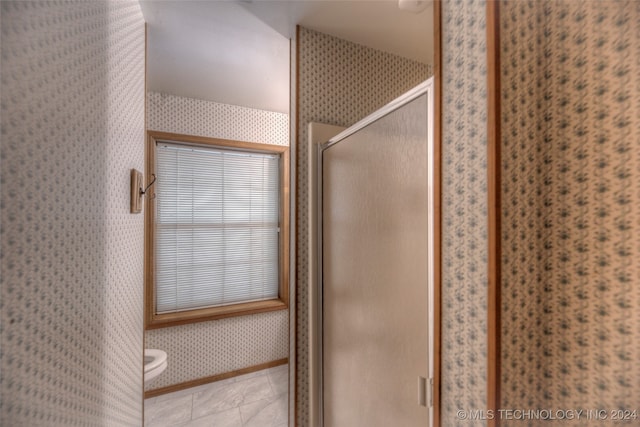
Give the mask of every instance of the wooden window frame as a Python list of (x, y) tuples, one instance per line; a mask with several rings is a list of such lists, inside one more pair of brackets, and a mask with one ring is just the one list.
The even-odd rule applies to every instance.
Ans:
[(145, 294), (145, 329), (147, 330), (218, 319), (288, 309), (289, 303), (289, 196), (290, 192), (289, 165), (289, 147), (283, 146), (195, 136), (153, 131), (147, 131), (147, 139), (145, 157), (146, 182), (150, 183), (155, 172), (156, 146), (158, 141), (205, 147), (216, 147), (260, 153), (278, 154), (280, 158), (280, 199), (279, 272), (279, 298), (270, 300), (239, 303), (230, 305), (189, 310), (172, 313), (157, 314), (155, 308), (156, 295), (155, 286), (155, 190), (153, 185), (145, 196)]

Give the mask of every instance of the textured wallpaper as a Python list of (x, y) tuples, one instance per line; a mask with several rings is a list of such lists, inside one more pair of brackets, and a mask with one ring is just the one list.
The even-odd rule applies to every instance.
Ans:
[(152, 130), (251, 142), (279, 145), (289, 145), (289, 114), (262, 110), (226, 104), (153, 92), (148, 92), (147, 127)]
[(288, 311), (283, 310), (244, 316), (227, 318), (211, 321), (145, 331), (146, 347), (161, 349), (167, 352), (168, 366), (164, 373), (155, 380), (148, 389), (155, 389), (257, 365), (281, 359), (287, 358), (289, 346)]
[[(246, 316), (242, 316), (172, 327), (149, 330), (145, 332), (145, 347), (165, 350), (168, 356), (168, 368), (146, 389), (155, 389), (237, 370), (288, 357), (289, 353), (289, 329), (288, 311), (283, 310)], [(289, 145), (289, 115), (285, 114), (151, 92), (147, 96), (147, 112), (148, 128), (152, 130), (209, 137), (279, 145)]]
[(456, 415), (456, 410), (486, 409), (487, 343), (487, 179), (486, 160), (487, 156), (486, 39), (486, 2), (474, 0), (451, 0), (442, 3), (443, 50), (442, 55), (443, 64), (442, 217), (442, 278), (441, 417), (443, 426), (481, 426), (486, 424), (481, 420), (461, 420)]
[(297, 184), (297, 218), (298, 238), (296, 291), (297, 317), (297, 426), (302, 427), (309, 425), (309, 328), (308, 271), (309, 243), (307, 239), (309, 232), (308, 216), (309, 192), (307, 158), (308, 122), (318, 122), (346, 127), (360, 120), (431, 76), (430, 66), (362, 46), (301, 27), (298, 40), (298, 87)]
[(144, 169), (144, 22), (137, 2), (1, 2), (1, 162), (1, 308), (2, 314), (0, 424), (4, 426), (141, 426), (142, 417), (143, 333), (142, 300), (143, 256), (143, 215), (129, 215), (129, 168)]
[(543, 106), (547, 92), (542, 90), (544, 79), (543, 69), (537, 65), (538, 59), (544, 56), (544, 27), (540, 24), (541, 10), (535, 1), (503, 2), (501, 6), (501, 101), (502, 113), (501, 117), (502, 139), (501, 143), (502, 205), (501, 219), (502, 229), (502, 277), (501, 398), (500, 407), (505, 408), (539, 408), (543, 379), (542, 373), (543, 299), (545, 285), (543, 251), (548, 232), (545, 226), (543, 195), (541, 190), (544, 186), (544, 158), (553, 159), (553, 154), (546, 151), (542, 125), (546, 112)]
[[(612, 410), (640, 410), (640, 262), (640, 49), (640, 1), (562, 1), (511, 1), (502, 3), (501, 19), (503, 162), (503, 258), (502, 405), (565, 409), (605, 409), (610, 419)], [(580, 426), (602, 425), (603, 420), (581, 419)], [(638, 418), (623, 425), (639, 425)]]

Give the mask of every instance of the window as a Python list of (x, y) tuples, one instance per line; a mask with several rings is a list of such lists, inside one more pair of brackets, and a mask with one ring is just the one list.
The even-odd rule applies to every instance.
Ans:
[(147, 180), (154, 173), (157, 179), (146, 202), (146, 326), (151, 328), (287, 308), (288, 298), (288, 147), (150, 132), (147, 147)]

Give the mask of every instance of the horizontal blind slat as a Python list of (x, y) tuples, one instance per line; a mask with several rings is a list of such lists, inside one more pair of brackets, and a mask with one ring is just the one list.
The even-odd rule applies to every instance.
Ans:
[(278, 294), (280, 176), (278, 155), (240, 152), (214, 148), (189, 147), (159, 142), (157, 149), (156, 170), (157, 174), (156, 203), (156, 312), (161, 313), (277, 298)]

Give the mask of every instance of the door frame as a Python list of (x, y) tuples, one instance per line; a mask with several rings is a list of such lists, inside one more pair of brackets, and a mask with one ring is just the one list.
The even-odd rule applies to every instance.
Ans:
[(323, 152), (364, 128), (423, 95), (427, 95), (428, 110), (427, 115), (427, 150), (428, 162), (427, 171), (429, 192), (428, 197), (428, 209), (432, 219), (428, 227), (430, 237), (428, 260), (428, 292), (429, 296), (428, 311), (429, 347), (428, 353), (429, 363), (428, 369), (430, 388), (427, 394), (431, 403), (429, 410), (430, 425), (439, 425), (439, 411), (440, 334), (439, 300), (440, 274), (440, 214), (439, 210), (440, 206), (440, 157), (439, 143), (435, 133), (438, 109), (436, 109), (436, 78), (432, 77), (417, 86), (327, 141), (316, 145), (315, 162), (315, 217), (316, 221), (315, 242), (315, 254), (317, 261), (317, 275), (311, 301), (310, 311), (315, 314), (312, 319), (313, 338), (311, 351), (313, 361), (311, 371), (313, 391), (311, 395), (313, 411), (311, 426), (324, 427), (323, 412), (323, 283), (323, 179)]

